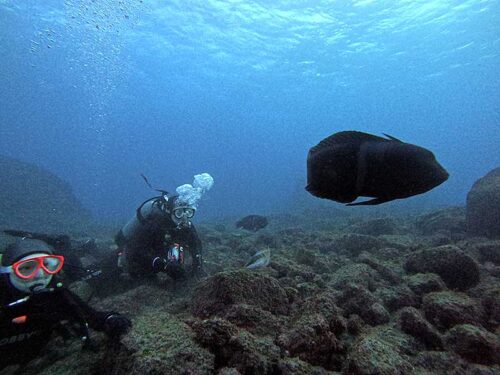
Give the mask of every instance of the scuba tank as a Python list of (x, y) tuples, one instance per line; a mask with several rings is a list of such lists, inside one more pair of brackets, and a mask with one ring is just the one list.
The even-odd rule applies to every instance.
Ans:
[(120, 247), (127, 243), (136, 239), (140, 241), (143, 238), (147, 236), (152, 232), (158, 229), (164, 221), (167, 214), (167, 206), (168, 198), (165, 196), (160, 196), (149, 199), (144, 202), (137, 208), (135, 216), (124, 225), (115, 238), (117, 245)]

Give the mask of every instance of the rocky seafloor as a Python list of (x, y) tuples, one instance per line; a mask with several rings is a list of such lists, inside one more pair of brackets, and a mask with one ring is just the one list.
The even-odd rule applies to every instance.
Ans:
[[(202, 280), (175, 282), (167, 277), (119, 288), (113, 294), (92, 298), (91, 304), (99, 309), (120, 311), (133, 320), (133, 329), (117, 344), (111, 344), (99, 333), (93, 333), (94, 350), (82, 350), (78, 340), (54, 338), (45, 356), (29, 364), (22, 372), (30, 374), (353, 374), (500, 374), (500, 368), (500, 240), (467, 236), (465, 229), (465, 209), (449, 208), (414, 217), (356, 218), (323, 218), (312, 224), (308, 217), (279, 216), (270, 218), (271, 225), (263, 231), (252, 233), (234, 229), (232, 225), (206, 223), (198, 226), (204, 245), (206, 268), (210, 276)], [(266, 247), (271, 249), (271, 263), (264, 270), (247, 270), (242, 266), (253, 253)], [(110, 238), (100, 238), (102, 248), (111, 245)]]

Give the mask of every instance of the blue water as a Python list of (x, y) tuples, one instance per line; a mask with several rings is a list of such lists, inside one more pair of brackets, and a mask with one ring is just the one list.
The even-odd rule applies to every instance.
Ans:
[(451, 176), (447, 182), (425, 195), (394, 204), (463, 204), (472, 182), (500, 164), (500, 0), (446, 1), (384, 0), (332, 1), (220, 1), (54, 0), (34, 1), (0, 0), (0, 153), (44, 166), (70, 183), (81, 202), (99, 217), (121, 217), (130, 215), (138, 204), (152, 194), (139, 175), (145, 173), (153, 185), (173, 191), (177, 185), (191, 182), (193, 174), (208, 172), (215, 177), (215, 186), (199, 209), (205, 215), (282, 211), (304, 198), (305, 203), (318, 201), (304, 192), (307, 150), (334, 131), (354, 129), (379, 135), (385, 133), (431, 149)]

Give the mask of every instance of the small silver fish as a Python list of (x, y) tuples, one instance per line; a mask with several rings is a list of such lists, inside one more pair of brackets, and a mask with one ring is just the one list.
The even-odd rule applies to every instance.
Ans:
[(271, 253), (270, 248), (266, 248), (255, 253), (249, 260), (245, 265), (246, 268), (251, 269), (258, 269), (263, 268), (269, 265)]

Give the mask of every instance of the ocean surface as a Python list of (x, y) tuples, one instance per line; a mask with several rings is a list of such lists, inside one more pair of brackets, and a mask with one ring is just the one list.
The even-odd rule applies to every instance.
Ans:
[(500, 0), (447, 1), (382, 0), (326, 1), (240, 1), (52, 0), (34, 1), (0, 0), (0, 153), (44, 167), (70, 183), (77, 197), (98, 218), (123, 218), (131, 215), (139, 203), (154, 194), (139, 175), (145, 174), (153, 186), (172, 191), (179, 185), (192, 182), (193, 175), (208, 171), (216, 183), (200, 207), (201, 217), (231, 214), (284, 212), (298, 206), (339, 204), (314, 198), (305, 191), (307, 151), (322, 139), (341, 130), (358, 130), (378, 135), (387, 134), (432, 150), (441, 164), (449, 171), (451, 179), (427, 194), (387, 205), (399, 210), (408, 206), (462, 205), (473, 182), (500, 164)]

